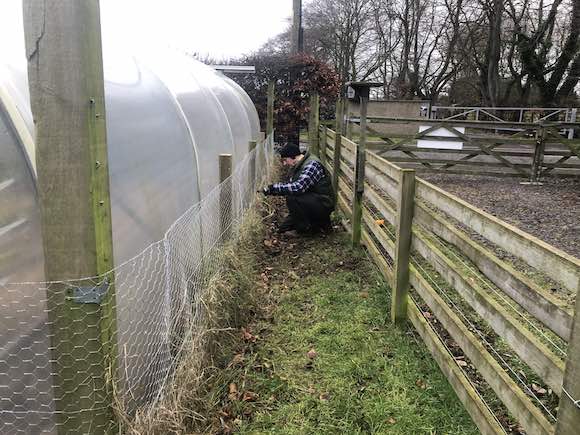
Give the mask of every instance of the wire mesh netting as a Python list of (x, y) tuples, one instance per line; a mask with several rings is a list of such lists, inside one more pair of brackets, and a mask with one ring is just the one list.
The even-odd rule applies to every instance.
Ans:
[(71, 281), (32, 283), (0, 283), (0, 308), (11, 314), (0, 319), (0, 434), (67, 433), (101, 432), (111, 428), (112, 407), (117, 406), (128, 415), (156, 404), (162, 399), (183, 356), (194, 344), (193, 338), (203, 326), (207, 311), (202, 298), (204, 290), (219, 272), (223, 262), (220, 249), (237, 238), (245, 215), (254, 203), (256, 190), (270, 178), (273, 160), (273, 140), (271, 136), (235, 164), (233, 174), (186, 212), (166, 231), (165, 236), (113, 270), (101, 276)]

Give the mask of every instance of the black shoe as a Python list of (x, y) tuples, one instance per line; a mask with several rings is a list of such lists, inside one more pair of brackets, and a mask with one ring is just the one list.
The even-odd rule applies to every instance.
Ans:
[(296, 229), (290, 217), (287, 217), (279, 226), (277, 230), (279, 234), (280, 233), (283, 233), (289, 231), (295, 230)]

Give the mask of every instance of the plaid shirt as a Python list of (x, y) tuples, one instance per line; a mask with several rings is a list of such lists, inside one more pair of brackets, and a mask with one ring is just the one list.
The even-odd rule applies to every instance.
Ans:
[(317, 161), (313, 160), (308, 163), (303, 167), (297, 180), (287, 183), (277, 183), (272, 185), (272, 193), (278, 195), (284, 195), (301, 194), (306, 192), (314, 185), (324, 177), (324, 170), (321, 164)]

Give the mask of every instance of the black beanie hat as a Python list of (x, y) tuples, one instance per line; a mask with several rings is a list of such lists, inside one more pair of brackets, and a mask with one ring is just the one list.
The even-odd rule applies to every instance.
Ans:
[(282, 147), (279, 152), (281, 158), (294, 158), (299, 155), (301, 154), (301, 152), (298, 146), (294, 144), (290, 143), (288, 143)]

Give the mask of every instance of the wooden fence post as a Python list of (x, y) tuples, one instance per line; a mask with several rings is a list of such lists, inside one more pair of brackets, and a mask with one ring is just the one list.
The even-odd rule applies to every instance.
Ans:
[(343, 116), (344, 102), (343, 98), (339, 98), (336, 104), (335, 127), (334, 156), (333, 154), (333, 167), (332, 182), (336, 195), (338, 195), (338, 182), (339, 178), (341, 157), (342, 139)]
[(314, 91), (310, 97), (310, 111), (308, 131), (309, 143), (309, 150), (312, 155), (319, 156), (319, 96), (318, 92)]
[(320, 128), (320, 140), (319, 144), (320, 150), (320, 159), (322, 163), (326, 166), (327, 160), (327, 153), (326, 155), (327, 149), (327, 128), (324, 124)]
[[(255, 191), (256, 177), (256, 167), (258, 156), (257, 152), (253, 159), (250, 160), (249, 165), (249, 172), (248, 181), (250, 188), (249, 190), (252, 195)], [(248, 148), (248, 152), (251, 153), (256, 149), (257, 145), (257, 141), (249, 141)]]
[(536, 134), (536, 140), (533, 159), (532, 164), (530, 175), (530, 182), (539, 182), (541, 175), (544, 158), (546, 135), (546, 131), (544, 126), (541, 124), (537, 127)]
[[(80, 279), (77, 283), (46, 285), (47, 312), (50, 331), (53, 387), (56, 426), (59, 433), (74, 433), (99, 434), (119, 431), (113, 408), (117, 366), (116, 300), (113, 274), (103, 275), (114, 267), (112, 237), (103, 71), (99, 4), (98, 0), (64, 0), (48, 6), (34, 0), (26, 0), (23, 5), (31, 107), (36, 129), (36, 161), (46, 280)], [(99, 275), (99, 282), (81, 280)]]
[(354, 179), (352, 217), (352, 243), (354, 247), (360, 244), (362, 228), (362, 204), (364, 189), (365, 173), (366, 151), (366, 121), (368, 96), (360, 96), (360, 138), (356, 148), (355, 172)]
[(394, 323), (399, 323), (407, 320), (407, 306), (409, 286), (409, 269), (412, 231), (412, 227), (415, 192), (415, 171), (408, 169), (402, 169), (400, 182), (398, 188), (398, 206), (396, 220), (396, 245), (394, 263), (394, 281), (392, 284), (392, 297), (391, 318)]
[(219, 167), (220, 191), (219, 199), (220, 219), (220, 239), (222, 243), (226, 242), (230, 238), (231, 232), (231, 226), (233, 214), (233, 200), (232, 196), (233, 192), (232, 180), (230, 177), (232, 173), (232, 154), (219, 154)]
[(580, 297), (577, 297), (575, 304), (575, 314), (568, 346), (566, 364), (563, 383), (563, 388), (558, 409), (558, 417), (556, 425), (556, 435), (573, 435), (577, 434), (580, 427)]
[(267, 99), (267, 112), (266, 131), (266, 135), (268, 136), (273, 133), (274, 129), (274, 110), (275, 88), (275, 82), (270, 80), (268, 84)]

